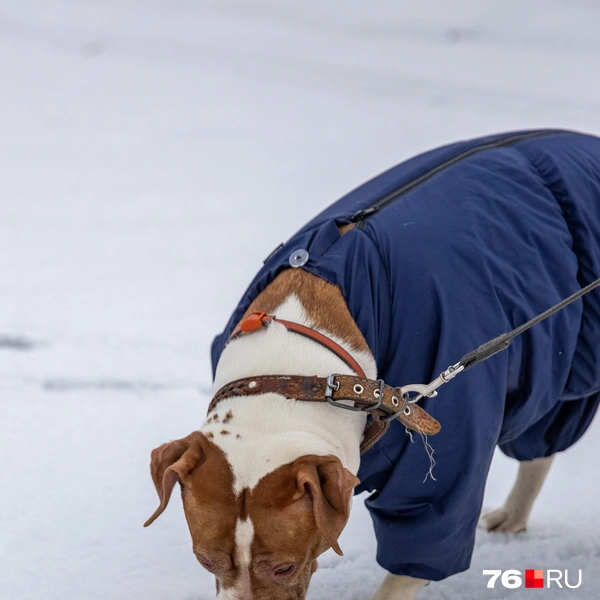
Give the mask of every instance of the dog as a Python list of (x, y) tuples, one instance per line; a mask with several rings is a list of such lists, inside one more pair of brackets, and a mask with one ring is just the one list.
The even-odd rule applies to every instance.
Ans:
[(495, 447), (521, 462), (517, 480), (503, 507), (482, 518), (488, 530), (516, 532), (526, 529), (529, 515), (556, 453), (568, 449), (588, 428), (600, 401), (600, 294), (590, 294), (516, 338), (510, 348), (454, 379), (435, 396), (410, 401), (402, 386), (428, 383), (466, 352), (531, 318), (600, 276), (600, 138), (568, 131), (540, 130), (502, 134), (453, 144), (413, 158), (376, 177), (333, 204), (270, 255), (212, 348), (215, 396), (202, 427), (184, 438), (164, 444), (151, 453), (151, 475), (161, 502), (147, 526), (165, 510), (176, 482), (181, 486), (184, 510), (198, 562), (215, 575), (217, 600), (303, 600), (320, 554), (330, 548), (342, 555), (338, 539), (348, 519), (353, 493), (366, 490), (378, 544), (377, 561), (389, 572), (371, 600), (413, 600), (423, 586), (469, 568), (488, 470)]

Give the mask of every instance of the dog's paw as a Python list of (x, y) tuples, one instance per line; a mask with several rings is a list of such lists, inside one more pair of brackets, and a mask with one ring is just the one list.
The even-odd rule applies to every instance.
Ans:
[(426, 580), (388, 573), (377, 592), (369, 600), (415, 600), (418, 593), (421, 588), (430, 583)]
[(483, 515), (479, 522), (479, 527), (488, 531), (511, 533), (519, 533), (527, 530), (527, 517), (523, 515), (501, 508)]

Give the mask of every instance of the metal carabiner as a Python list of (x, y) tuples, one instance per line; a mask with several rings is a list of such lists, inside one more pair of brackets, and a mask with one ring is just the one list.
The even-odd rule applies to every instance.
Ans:
[(464, 365), (457, 363), (449, 367), (443, 372), (438, 377), (428, 384), (411, 384), (400, 388), (404, 394), (408, 394), (415, 391), (418, 395), (413, 398), (408, 399), (409, 404), (415, 403), (424, 397), (433, 397), (437, 396), (437, 389), (449, 381), (464, 370)]

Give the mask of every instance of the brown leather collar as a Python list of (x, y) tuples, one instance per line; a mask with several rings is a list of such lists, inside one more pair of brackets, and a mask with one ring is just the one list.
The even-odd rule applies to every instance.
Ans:
[[(290, 400), (314, 402), (327, 402), (334, 406), (344, 409), (366, 412), (372, 415), (372, 419), (367, 425), (360, 448), (362, 454), (376, 443), (388, 429), (390, 421), (396, 418), (407, 428), (427, 435), (433, 435), (439, 432), (441, 428), (440, 423), (419, 406), (408, 402), (408, 395), (403, 393), (402, 389), (389, 386), (381, 380), (372, 380), (365, 377), (350, 375), (334, 374), (326, 378), (314, 376), (280, 375), (259, 376), (240, 379), (227, 384), (218, 391), (209, 405), (208, 413), (215, 409), (218, 403), (226, 398), (253, 396), (270, 392), (279, 394)], [(343, 400), (350, 401), (350, 404), (341, 404)]]

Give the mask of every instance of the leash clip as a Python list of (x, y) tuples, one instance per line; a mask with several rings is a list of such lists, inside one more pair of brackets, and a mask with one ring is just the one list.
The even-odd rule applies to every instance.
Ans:
[(437, 396), (437, 388), (448, 382), (464, 370), (465, 367), (460, 362), (449, 367), (438, 376), (438, 377), (428, 384), (411, 384), (400, 388), (403, 394), (407, 395), (413, 392), (417, 394), (414, 398), (409, 398), (407, 402), (410, 404), (415, 403), (425, 397), (429, 397), (431, 398)]

